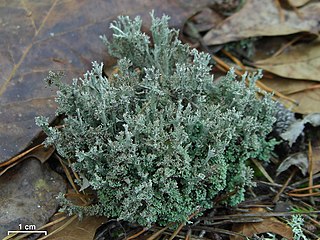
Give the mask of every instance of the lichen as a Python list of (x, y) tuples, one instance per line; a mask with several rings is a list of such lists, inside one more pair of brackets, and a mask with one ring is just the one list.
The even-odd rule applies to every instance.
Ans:
[[(65, 115), (62, 128), (50, 127), (47, 119), (40, 117), (36, 121), (48, 135), (46, 143), (55, 145), (59, 154), (65, 158), (72, 159), (72, 168), (81, 175), (86, 182), (97, 194), (97, 204), (85, 207), (74, 206), (64, 198), (64, 210), (70, 213), (93, 215), (103, 215), (136, 223), (146, 226), (156, 223), (164, 225), (170, 222), (181, 222), (198, 209), (207, 209), (213, 207), (214, 200), (218, 195), (231, 193), (227, 203), (234, 205), (244, 200), (245, 187), (251, 184), (252, 172), (245, 162), (252, 157), (267, 161), (274, 144), (273, 140), (267, 141), (266, 136), (272, 129), (274, 104), (269, 95), (259, 98), (254, 82), (261, 77), (261, 73), (245, 75), (238, 81), (233, 69), (217, 83), (211, 74), (210, 55), (191, 48), (178, 39), (178, 31), (168, 27), (169, 17), (155, 18), (152, 13), (151, 37), (141, 31), (141, 19), (137, 16), (133, 21), (128, 17), (121, 17), (110, 26), (114, 33), (112, 41), (102, 37), (111, 55), (118, 59), (117, 65), (118, 71), (112, 77), (112, 82), (103, 74), (103, 65), (94, 62), (92, 70), (86, 73), (83, 78), (74, 79), (71, 85), (63, 83), (59, 74), (50, 73), (48, 80), (59, 88), (56, 100), (58, 104), (57, 114)], [(247, 78), (249, 85), (245, 83)]]

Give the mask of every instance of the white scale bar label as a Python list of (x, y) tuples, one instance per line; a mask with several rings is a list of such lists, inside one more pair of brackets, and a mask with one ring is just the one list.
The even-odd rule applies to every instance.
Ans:
[(47, 231), (34, 231), (28, 230), (30, 231), (8, 231), (8, 235), (10, 235), (12, 233), (31, 233), (29, 234), (33, 233), (32, 234), (38, 233), (42, 234), (47, 235)]

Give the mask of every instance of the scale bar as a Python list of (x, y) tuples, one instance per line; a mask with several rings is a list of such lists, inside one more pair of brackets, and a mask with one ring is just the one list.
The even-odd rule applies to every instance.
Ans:
[(33, 230), (35, 231), (30, 230), (28, 231), (8, 231), (8, 235), (10, 235), (12, 233), (28, 233), (33, 234), (38, 233), (42, 234), (47, 235), (47, 231), (37, 231)]

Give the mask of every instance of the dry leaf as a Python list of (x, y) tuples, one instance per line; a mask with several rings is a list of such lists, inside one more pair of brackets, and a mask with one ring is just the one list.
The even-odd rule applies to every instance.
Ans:
[[(303, 174), (305, 176), (307, 172), (310, 173), (309, 162), (308, 156), (306, 152), (300, 152), (291, 155), (284, 160), (283, 161), (279, 166), (277, 170), (277, 175), (278, 175), (282, 172), (287, 170), (289, 167), (293, 165), (299, 168)], [(320, 172), (320, 147), (313, 147), (312, 152), (312, 174), (316, 174), (316, 173)]]
[(206, 8), (202, 10), (190, 19), (199, 33), (200, 32), (206, 31), (214, 27), (219, 24), (223, 20), (222, 16), (210, 8)]
[[(289, 95), (294, 98), (293, 96), (297, 93), (302, 92), (307, 93), (308, 90), (312, 90), (310, 88), (319, 84), (319, 82), (313, 81), (306, 81), (293, 79), (278, 77), (280, 76), (273, 75), (272, 78), (263, 78), (261, 81), (266, 85), (273, 89), (275, 89), (279, 91), (283, 94), (285, 95)], [(320, 98), (319, 96), (319, 100), (320, 102)]]
[(312, 126), (316, 127), (320, 126), (320, 113), (315, 113), (313, 114), (309, 114), (305, 116), (303, 120), (305, 124), (306, 123), (310, 123)]
[[(45, 239), (50, 240), (66, 240), (64, 239), (73, 240), (84, 240), (93, 239), (95, 235), (97, 228), (103, 224), (108, 220), (104, 217), (84, 217), (82, 220), (76, 219), (60, 231)], [(67, 221), (54, 225), (48, 229), (48, 234), (49, 234), (62, 225)]]
[(288, 42), (293, 41), (298, 38), (303, 38), (306, 36), (310, 36), (305, 33), (298, 33), (289, 36), (283, 35), (285, 36), (273, 36), (263, 37), (256, 39), (254, 39), (254, 47), (252, 52), (252, 56), (250, 56), (250, 61), (253, 62), (260, 60), (269, 58), (279, 51), (282, 48), (288, 44)]
[(310, 90), (303, 92), (299, 92), (293, 95), (290, 95), (288, 96), (296, 100), (299, 104), (292, 109), (292, 111), (303, 114), (315, 113), (320, 112), (320, 106), (319, 102), (320, 96), (320, 88), (319, 88), (315, 90)]
[(320, 3), (318, 2), (309, 4), (299, 9), (299, 12), (305, 17), (302, 19), (293, 11), (283, 9), (283, 13), (286, 20), (282, 22), (279, 16), (279, 10), (276, 5), (275, 1), (267, 0), (247, 0), (246, 3), (241, 10), (227, 19), (218, 27), (213, 28), (205, 35), (203, 40), (206, 45), (215, 45), (233, 41), (237, 41), (246, 38), (260, 36), (270, 36), (287, 35), (300, 32), (310, 32), (317, 33), (319, 30), (319, 25), (318, 23), (320, 11)]
[(294, 166), (298, 167), (301, 171), (303, 175), (306, 175), (309, 165), (308, 158), (307, 154), (303, 152), (298, 152), (300, 153), (296, 153), (289, 156), (285, 159), (282, 162), (279, 166), (276, 172), (277, 172), (277, 175), (287, 170), (289, 167)]
[(309, 114), (305, 116), (304, 117), (302, 120), (297, 120), (289, 126), (289, 127), (285, 132), (280, 135), (284, 140), (288, 141), (289, 145), (292, 146), (292, 145), (302, 133), (304, 129), (306, 123), (310, 123), (312, 126), (316, 127), (320, 126), (320, 113), (312, 113), (314, 114)]
[(309, 0), (288, 0), (286, 1), (290, 1), (289, 2), (291, 6), (300, 7), (308, 3), (309, 2), (311, 1)]
[(302, 44), (295, 46), (289, 47), (286, 51), (281, 54), (277, 56), (255, 62), (255, 65), (258, 67), (283, 77), (295, 79), (308, 80), (320, 81), (320, 40), (307, 44)]
[[(269, 218), (265, 218), (262, 222), (254, 223), (234, 224), (232, 229), (233, 231), (244, 235), (248, 237), (252, 237), (255, 234), (270, 233), (274, 233), (279, 235), (287, 239), (291, 239), (293, 238), (293, 234), (291, 228), (286, 224), (280, 221), (276, 218), (275, 217), (271, 217)], [(261, 213), (266, 211), (262, 208), (252, 208), (250, 212), (254, 213), (255, 212)], [(243, 238), (239, 236), (230, 236), (230, 240), (243, 240)], [(241, 217), (241, 215), (238, 216)]]
[(284, 133), (280, 134), (281, 138), (287, 141), (288, 141), (289, 146), (293, 146), (291, 145), (296, 142), (297, 138), (301, 135), (304, 129), (304, 124), (305, 124), (302, 120), (298, 120), (289, 126), (289, 127)]
[(41, 163), (43, 163), (47, 161), (52, 155), (55, 150), (55, 147), (53, 146), (42, 146), (32, 151), (24, 157), (26, 158), (30, 158), (30, 157), (38, 159)]
[(99, 62), (108, 60), (106, 54), (106, 48), (98, 36), (103, 34), (110, 35), (109, 24), (120, 15), (128, 15), (132, 16), (141, 15), (146, 24), (150, 21), (149, 12), (154, 8), (156, 16), (160, 16), (165, 13), (171, 16), (170, 27), (181, 28), (188, 17), (207, 5), (210, 0), (172, 1), (154, 1), (138, 0), (134, 1), (114, 0), (81, 1), (73, 0), (48, 0), (46, 1), (0, 1), (1, 25), (0, 33), (1, 39), (0, 64), (1, 68), (0, 87), (0, 162), (6, 161), (27, 147), (40, 130), (35, 124), (34, 117), (41, 115), (54, 118), (55, 106), (53, 98), (56, 92), (46, 87), (43, 81), (49, 70), (63, 70), (70, 80), (74, 77), (79, 76), (91, 67), (91, 62), (95, 60)]
[[(262, 82), (269, 87), (284, 94), (297, 101), (300, 105), (292, 106), (291, 110), (298, 113), (305, 114), (320, 112), (320, 93), (319, 82), (290, 79), (278, 77), (273, 77), (275, 78), (269, 79), (263, 78)], [(311, 89), (316, 86), (318, 88)], [(285, 102), (282, 103), (286, 104)]]

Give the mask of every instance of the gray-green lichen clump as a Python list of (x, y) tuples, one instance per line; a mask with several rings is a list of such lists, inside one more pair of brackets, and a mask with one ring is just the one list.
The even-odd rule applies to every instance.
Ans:
[[(94, 62), (92, 70), (69, 85), (62, 83), (59, 74), (50, 73), (48, 79), (59, 87), (56, 99), (58, 106), (57, 113), (65, 116), (62, 128), (49, 127), (47, 119), (41, 117), (36, 120), (48, 135), (46, 143), (55, 145), (59, 154), (65, 158), (73, 159), (72, 168), (81, 175), (83, 182), (79, 185), (88, 185), (97, 192), (97, 203), (86, 207), (74, 206), (65, 200), (64, 210), (72, 213), (94, 215), (103, 215), (149, 226), (153, 223), (163, 224), (185, 221), (187, 217), (198, 209), (211, 209), (214, 200), (218, 195), (232, 193), (227, 203), (234, 205), (244, 200), (244, 188), (251, 184), (252, 170), (246, 166), (246, 160), (253, 158), (267, 160), (275, 142), (265, 140), (266, 135), (272, 130), (274, 104), (269, 96), (258, 98), (254, 82), (260, 75), (243, 76), (242, 80), (238, 82), (232, 70), (216, 84), (211, 73), (210, 55), (192, 49), (178, 40), (178, 31), (168, 28), (169, 17), (156, 18), (152, 15), (151, 38), (141, 31), (141, 20), (138, 16), (132, 21), (129, 17), (121, 17), (110, 26), (113, 31), (113, 39), (109, 42), (106, 38), (102, 37), (111, 55), (118, 59), (118, 72), (109, 80), (103, 74), (103, 65)], [(246, 87), (245, 78), (249, 79), (250, 85)]]

